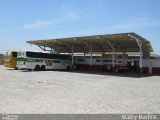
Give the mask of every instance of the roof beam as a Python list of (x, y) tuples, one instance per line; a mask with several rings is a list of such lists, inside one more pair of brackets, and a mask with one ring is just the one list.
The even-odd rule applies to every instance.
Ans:
[(108, 40), (102, 36), (100, 35), (98, 35), (97, 38), (98, 40), (100, 37), (103, 43), (107, 43), (111, 48), (111, 49), (115, 48), (113, 47), (114, 43)]
[(82, 41), (89, 50), (90, 50), (90, 46), (89, 45), (86, 41), (87, 40), (85, 40), (75, 37), (74, 40), (78, 40)]
[(70, 50), (72, 51), (72, 47), (65, 43), (64, 45)]
[[(45, 46), (36, 45), (38, 46), (38, 47), (44, 51), (45, 51)], [(44, 48), (43, 49), (43, 47), (44, 47)]]
[(143, 47), (142, 46), (142, 41), (136, 37), (130, 34), (128, 34), (128, 36), (135, 40), (136, 40), (137, 43), (139, 48)]
[(55, 51), (52, 47), (47, 47), (51, 49), (49, 50), (47, 50), (46, 47), (46, 46), (37, 45), (38, 47), (44, 51), (50, 51), (51, 52), (52, 51), (56, 52)]

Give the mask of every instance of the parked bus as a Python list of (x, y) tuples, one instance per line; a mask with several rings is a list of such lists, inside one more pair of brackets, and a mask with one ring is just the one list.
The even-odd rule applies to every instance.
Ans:
[(9, 50), (10, 51), (6, 51), (5, 55), (5, 59), (4, 63), (5, 67), (12, 68), (13, 68), (17, 69), (16, 65), (17, 61), (17, 51)]
[(3, 65), (4, 63), (4, 54), (0, 54), (0, 65)]
[(58, 70), (62, 69), (60, 70), (70, 70), (71, 68), (71, 57), (70, 55), (60, 54), (54, 54), (41, 52), (27, 51), (19, 51), (17, 57), (17, 68), (20, 69), (26, 69), (30, 71), (33, 70), (37, 71), (42, 70), (51, 69)]

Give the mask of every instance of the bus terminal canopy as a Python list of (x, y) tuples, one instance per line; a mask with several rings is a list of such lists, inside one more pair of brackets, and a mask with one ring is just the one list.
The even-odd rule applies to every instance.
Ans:
[(152, 47), (149, 41), (135, 33), (123, 33), (119, 34), (111, 34), (101, 35), (87, 36), (77, 37), (63, 38), (53, 39), (43, 40), (39, 40), (27, 41), (27, 43), (36, 45), (43, 49), (43, 50), (47, 50), (44, 48), (51, 48), (51, 50), (53, 50), (58, 53), (72, 53), (74, 50), (74, 53), (83, 53), (94, 52), (98, 53), (109, 52), (140, 52), (140, 51), (147, 54), (154, 51), (153, 50)]

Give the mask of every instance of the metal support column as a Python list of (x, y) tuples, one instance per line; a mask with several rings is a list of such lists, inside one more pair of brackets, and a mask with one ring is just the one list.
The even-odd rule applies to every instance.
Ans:
[(101, 62), (102, 70), (105, 71), (105, 66), (103, 60), (103, 53), (101, 53)]
[(140, 69), (142, 69), (142, 42), (140, 41), (139, 45), (140, 43), (140, 60), (139, 65), (140, 63)]
[(137, 43), (140, 51), (140, 56), (139, 65), (141, 71), (143, 67), (142, 54), (142, 41), (136, 37), (130, 34), (128, 34), (128, 36), (136, 40)]
[(124, 66), (125, 64), (125, 52), (122, 52), (122, 60)]
[(90, 45), (90, 69), (92, 69), (92, 45)]
[(72, 44), (72, 59), (71, 63), (72, 65), (72, 69), (74, 69), (74, 46)]
[(101, 62), (103, 66), (103, 53), (101, 53)]
[(114, 44), (113, 42), (113, 46), (112, 57), (112, 68), (114, 71), (115, 61), (115, 53)]

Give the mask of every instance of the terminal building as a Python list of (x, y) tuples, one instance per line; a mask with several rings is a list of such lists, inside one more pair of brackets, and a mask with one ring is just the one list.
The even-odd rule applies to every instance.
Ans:
[(135, 33), (122, 33), (120, 34), (108, 34), (104, 35), (84, 36), (80, 37), (60, 38), (56, 39), (40, 40), (27, 41), (27, 43), (36, 45), (45, 51), (49, 51), (54, 53), (65, 54), (70, 54), (72, 57), (72, 65), (74, 69), (81, 70), (87, 70), (106, 71), (111, 72), (109, 71), (120, 72), (136, 72), (152, 74), (160, 75), (160, 57), (159, 57), (150, 53), (154, 51), (149, 41), (139, 35)]

